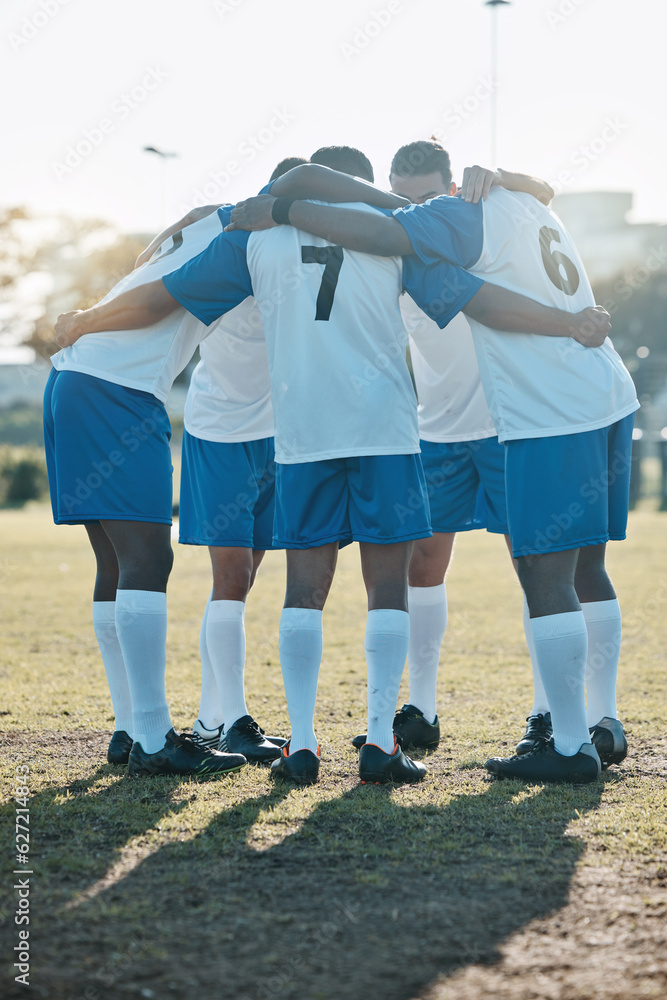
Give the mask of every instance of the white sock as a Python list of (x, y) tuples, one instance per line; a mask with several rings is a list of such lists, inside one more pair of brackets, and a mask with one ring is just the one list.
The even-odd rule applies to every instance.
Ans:
[(575, 755), (583, 743), (590, 743), (590, 738), (586, 718), (584, 688), (584, 679), (587, 649), (587, 631), (582, 610), (546, 616), (531, 619), (531, 626), (538, 665), (550, 709), (556, 750), (566, 756)]
[(308, 749), (316, 753), (318, 744), (313, 725), (318, 679), (323, 647), (322, 612), (313, 609), (293, 608), (284, 608), (281, 615), (279, 635), (280, 660), (291, 727), (290, 754), (302, 749)]
[(589, 727), (595, 726), (603, 717), (617, 718), (616, 691), (617, 670), (620, 652), (622, 627), (620, 606), (617, 599), (581, 604), (588, 632), (588, 652), (586, 672), (587, 700), (587, 719)]
[(133, 738), (140, 743), (145, 753), (155, 753), (164, 746), (166, 733), (172, 728), (165, 690), (167, 609), (166, 604), (166, 594), (159, 592), (128, 590), (118, 590), (116, 601), (116, 629), (126, 668), (133, 709)]
[(219, 692), (208, 651), (206, 639), (206, 632), (208, 613), (212, 597), (212, 593), (208, 599), (201, 625), (199, 642), (202, 671), (200, 701), (198, 719), (204, 729), (212, 733), (219, 728), (223, 721)]
[(244, 678), (246, 645), (245, 641), (244, 618), (245, 605), (243, 601), (213, 600), (209, 603), (206, 627), (206, 644), (220, 699), (220, 708), (226, 731), (241, 717), (248, 714), (244, 694)]
[(115, 719), (114, 727), (115, 731), (124, 731), (132, 736), (132, 705), (125, 666), (116, 631), (115, 616), (115, 601), (94, 601), (92, 607), (93, 626), (104, 665), (113, 706)]
[(408, 652), (410, 629), (410, 614), (397, 610), (383, 609), (368, 611), (365, 638), (365, 649), (368, 673), (368, 691), (367, 695), (368, 715), (367, 742), (377, 744), (386, 754), (394, 751), (394, 741), (392, 724), (396, 708), (401, 680)]
[(445, 583), (429, 587), (408, 587), (408, 602), (410, 622), (410, 632), (408, 658), (409, 670), (409, 703), (421, 710), (427, 722), (433, 723), (437, 714), (436, 703), (436, 690), (440, 651), (447, 624), (447, 603)]
[(530, 623), (530, 614), (526, 598), (524, 592), (523, 599), (523, 621), (524, 631), (530, 657), (533, 676), (534, 692), (533, 706), (529, 714), (533, 716), (540, 714), (544, 715), (549, 711), (549, 707), (536, 658), (534, 641)]

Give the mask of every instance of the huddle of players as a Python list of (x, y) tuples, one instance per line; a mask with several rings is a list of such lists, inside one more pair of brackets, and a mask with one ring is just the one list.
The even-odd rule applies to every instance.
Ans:
[[(164, 277), (182, 260), (190, 261), (159, 285), (158, 301), (145, 295), (152, 273), (137, 284), (139, 307), (122, 288), (110, 293), (109, 305), (59, 320), (61, 342), (73, 344), (54, 359), (55, 370), (106, 382), (162, 398), (171, 364), (161, 366), (164, 386), (136, 379), (142, 358), (125, 351), (126, 371), (118, 373), (118, 346), (129, 339), (100, 331), (136, 329), (131, 343), (149, 341), (137, 331), (150, 321), (150, 351), (159, 324), (172, 333), (165, 357), (181, 368), (202, 334), (192, 316), (216, 326), (204, 341), (186, 405), (180, 541), (210, 546), (214, 584), (202, 627), (202, 700), (191, 738), (172, 732), (157, 668), (147, 686), (131, 667), (165, 623), (166, 557), (163, 551), (163, 580), (147, 580), (138, 563), (165, 546), (151, 529), (169, 523), (143, 507), (140, 515), (120, 496), (114, 505), (62, 510), (66, 474), (58, 477), (58, 407), (53, 405), (55, 385), (47, 389), (47, 441), (53, 441), (52, 488), (56, 521), (86, 524), (98, 559), (94, 619), (117, 717), (109, 759), (128, 760), (130, 773), (224, 774), (248, 761), (273, 761), (274, 772), (304, 785), (317, 779), (320, 755), (312, 724), (322, 642), (322, 613), (340, 545), (358, 539), (370, 603), (365, 644), (369, 676), (368, 736), (358, 737), (362, 781), (419, 781), (426, 769), (403, 753), (401, 745), (434, 747), (440, 738), (435, 696), (439, 652), (447, 621), (444, 579), (455, 531), (483, 527), (508, 535), (504, 480), (505, 445), (500, 445), (484, 397), (466, 322), (455, 315), (489, 286), (441, 261), (371, 257), (341, 249), (346, 235), (303, 242), (304, 233), (286, 224), (268, 234), (219, 234), (231, 215), (223, 209), (169, 234), (137, 275), (157, 267)], [(549, 743), (549, 708), (527, 608), (524, 619), (535, 679), (535, 701), (518, 757), (486, 764), (490, 772), (542, 780), (595, 780), (600, 759), (588, 736), (589, 726), (607, 764), (625, 757), (625, 741), (609, 688), (615, 659), (589, 676), (587, 735), (574, 748), (567, 727)], [(292, 729), (290, 743), (264, 735), (247, 711), (243, 689), (245, 600), (265, 549), (287, 547), (288, 584), (280, 631), (280, 654)], [(448, 155), (433, 143), (416, 143), (399, 151), (392, 166), (392, 187), (416, 203), (451, 191)], [(596, 640), (595, 655), (610, 634), (621, 638), (616, 597), (601, 585), (599, 551), (580, 583), (589, 616), (583, 629)], [(519, 317), (515, 306), (495, 299), (492, 326), (513, 331), (506, 339), (544, 342), (554, 311)], [(404, 306), (420, 403), (421, 470), (414, 399), (404, 359), (404, 328), (396, 305), (403, 286), (438, 323)], [(538, 636), (547, 647), (577, 624), (538, 606), (551, 595), (528, 575), (526, 589), (536, 605), (532, 622), (559, 616), (554, 635)], [(370, 164), (360, 153), (343, 147), (318, 152), (331, 167), (372, 180)], [(635, 410), (636, 400), (614, 359), (617, 397), (608, 411), (606, 427)], [(523, 209), (534, 226), (555, 219), (524, 194), (507, 210), (514, 229)], [(580, 262), (562, 254), (565, 280), (556, 263), (557, 283), (586, 283)], [(410, 702), (392, 720), (406, 653), (410, 671)], [(518, 561), (542, 563), (545, 555), (516, 540)], [(273, 465), (270, 381), (276, 416), (277, 467)], [(105, 336), (116, 349), (115, 367), (104, 368)], [(597, 550), (605, 541), (597, 527), (583, 544)], [(577, 300), (592, 325), (591, 294)], [(150, 438), (166, 439), (154, 411)], [(176, 322), (170, 312), (179, 301), (190, 311)], [(350, 201), (370, 199), (368, 188), (351, 191)], [(271, 325), (267, 355), (260, 312)], [(112, 596), (111, 552), (117, 561), (116, 593)], [(488, 248), (477, 246), (464, 262), (468, 267)], [(332, 392), (312, 375), (333, 374)], [(588, 351), (568, 340), (564, 356)], [(272, 537), (271, 491), (275, 479), (276, 511)], [(347, 194), (323, 192), (322, 200), (343, 201)], [(568, 336), (561, 316), (551, 335)], [(315, 320), (305, 324), (301, 313), (313, 305)], [(525, 483), (536, 476), (524, 457)], [(298, 170), (282, 180), (303, 184)], [(556, 552), (575, 547), (561, 537)], [(540, 257), (548, 260), (540, 225)], [(245, 296), (261, 289), (259, 305)], [(483, 514), (477, 504), (479, 485), (484, 495)], [(489, 312), (475, 315), (489, 329)], [(542, 428), (540, 408), (531, 437)], [(307, 327), (300, 341), (293, 334), (298, 326)], [(303, 396), (315, 384), (305, 412)]]

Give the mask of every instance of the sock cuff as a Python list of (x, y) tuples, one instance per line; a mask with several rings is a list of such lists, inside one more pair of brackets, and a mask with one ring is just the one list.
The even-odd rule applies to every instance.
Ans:
[(380, 609), (367, 612), (367, 618), (366, 633), (372, 632), (376, 633), (393, 634), (404, 636), (409, 635), (410, 621), (409, 613), (393, 609)]
[(590, 622), (610, 620), (617, 620), (621, 614), (618, 598), (606, 601), (582, 603), (582, 609), (585, 621)]
[(105, 624), (115, 623), (115, 615), (116, 601), (93, 601), (92, 606), (92, 613), (93, 623), (102, 625)]
[(408, 587), (408, 598), (409, 606), (439, 604), (446, 600), (446, 595), (445, 582), (436, 586), (426, 587)]
[(530, 619), (531, 630), (534, 640), (555, 638), (572, 635), (587, 634), (586, 624), (582, 611), (576, 611), (544, 616)]
[(322, 622), (323, 612), (320, 610), (301, 608), (283, 608), (280, 620), (280, 630), (291, 629), (295, 630), (299, 629), (310, 630), (320, 632), (322, 629)]
[(241, 601), (223, 600), (211, 600), (208, 606), (208, 622), (223, 621), (242, 621), (244, 617), (245, 607), (245, 603)]
[(116, 607), (117, 612), (140, 614), (166, 614), (167, 608), (167, 600), (166, 593), (161, 592), (130, 590), (117, 590)]

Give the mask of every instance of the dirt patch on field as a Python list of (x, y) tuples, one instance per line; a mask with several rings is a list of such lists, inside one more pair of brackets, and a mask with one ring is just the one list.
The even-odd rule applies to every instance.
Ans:
[[(31, 807), (35, 833), (31, 994), (56, 1000), (93, 1000), (190, 995), (206, 1000), (627, 1000), (667, 996), (667, 867), (660, 861), (598, 864), (591, 838), (570, 829), (581, 817), (597, 815), (605, 785), (587, 786), (567, 794), (546, 838), (538, 825), (540, 796), (517, 803), (516, 788), (483, 780), (470, 792), (470, 772), (447, 771), (441, 778), (457, 792), (448, 804), (408, 805), (403, 790), (359, 787), (351, 764), (322, 779), (332, 796), (304, 811), (307, 792), (280, 785), (252, 792), (232, 809), (223, 808), (196, 834), (176, 821), (197, 798), (197, 787), (119, 779), (93, 795), (94, 783), (119, 772), (104, 764), (108, 733), (3, 733), (4, 754), (24, 761), (29, 750), (37, 766), (53, 753), (70, 760), (79, 777), (35, 796)], [(624, 776), (660, 780), (665, 758), (655, 744), (635, 747)], [(9, 975), (6, 1000), (27, 994)], [(266, 815), (280, 817), (271, 827), (259, 825)], [(11, 921), (4, 922), (4, 938), (15, 936)], [(488, 825), (489, 794), (493, 799), (494, 824)], [(168, 836), (158, 833), (167, 817), (171, 823)]]

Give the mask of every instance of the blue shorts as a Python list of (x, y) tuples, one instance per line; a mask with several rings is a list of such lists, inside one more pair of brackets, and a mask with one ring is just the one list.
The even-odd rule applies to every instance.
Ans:
[(80, 372), (54, 369), (49, 376), (44, 397), (44, 432), (47, 468), (54, 521), (58, 524), (74, 524), (104, 520), (128, 520), (172, 524), (172, 467), (170, 447), (171, 428), (164, 404), (150, 393), (115, 384)]
[(242, 547), (264, 550), (272, 548), (275, 490), (274, 437), (247, 442), (212, 442), (195, 437), (184, 430), (183, 438), (179, 517), (179, 541), (185, 544)]
[(404, 455), (351, 457), (295, 464), (277, 464), (274, 544), (290, 549), (304, 549), (336, 542), (344, 545), (352, 541), (389, 544), (431, 536), (428, 496), (419, 454)]
[(439, 443), (421, 440), (422, 459), (430, 504), (432, 528), (434, 532), (451, 533), (486, 527), (488, 532), (508, 534), (505, 488), (505, 446), (495, 437), (463, 442)]
[(544, 438), (507, 441), (506, 475), (508, 512), (514, 558), (599, 544), (626, 538), (634, 413), (613, 424), (594, 431)]

